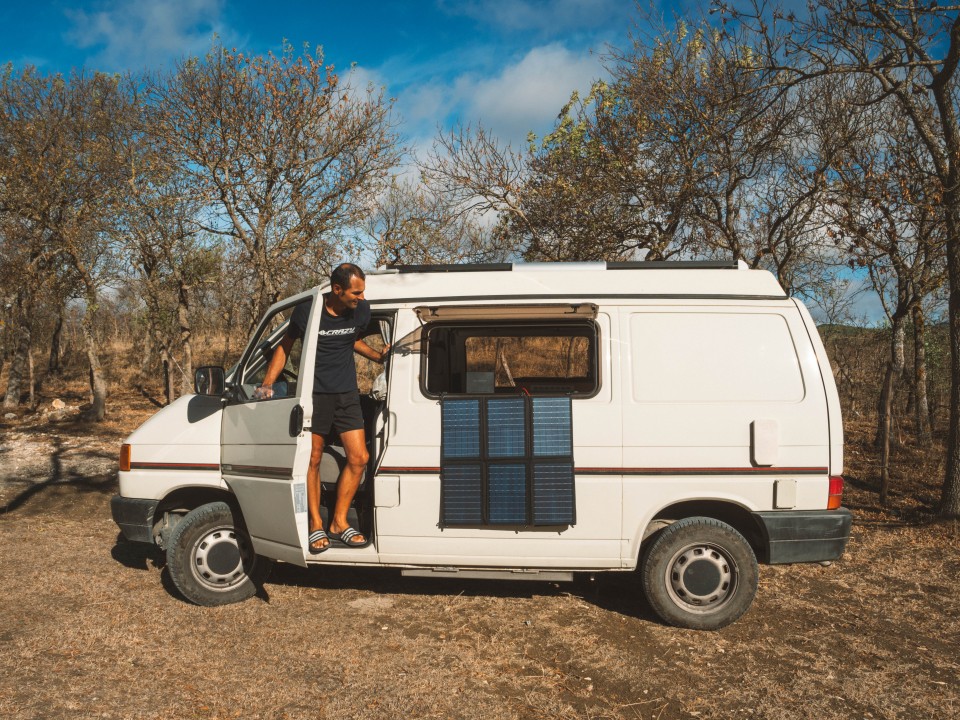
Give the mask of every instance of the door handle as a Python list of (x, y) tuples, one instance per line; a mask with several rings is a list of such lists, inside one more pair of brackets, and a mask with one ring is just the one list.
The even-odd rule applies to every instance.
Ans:
[(297, 437), (302, 432), (303, 428), (304, 413), (302, 407), (298, 404), (291, 410), (289, 425), (289, 432), (291, 437)]

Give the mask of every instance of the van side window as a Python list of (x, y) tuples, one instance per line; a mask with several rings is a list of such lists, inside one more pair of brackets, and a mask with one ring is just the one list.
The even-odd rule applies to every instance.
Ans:
[(263, 381), (270, 360), (275, 350), (288, 334), (293, 340), (278, 380), (273, 384), (273, 399), (295, 396), (298, 391), (298, 384), (301, 368), (303, 341), (303, 335), (310, 312), (312, 301), (306, 300), (297, 305), (284, 308), (267, 319), (255, 341), (254, 349), (239, 372), (238, 399), (245, 402), (255, 400), (254, 391)]
[(576, 396), (592, 396), (599, 390), (598, 333), (595, 322), (568, 321), (555, 323), (539, 322), (506, 322), (495, 324), (466, 324), (429, 326), (426, 332), (425, 372), (421, 372), (424, 393), (430, 396), (452, 394), (516, 394), (543, 395), (570, 394)]

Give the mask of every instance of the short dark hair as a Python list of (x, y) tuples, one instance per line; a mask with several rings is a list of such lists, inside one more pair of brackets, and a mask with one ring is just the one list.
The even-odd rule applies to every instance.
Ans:
[(343, 263), (332, 271), (330, 277), (331, 285), (338, 285), (344, 289), (349, 288), (353, 277), (358, 277), (362, 280), (365, 280), (365, 275), (362, 269), (357, 265), (350, 263)]

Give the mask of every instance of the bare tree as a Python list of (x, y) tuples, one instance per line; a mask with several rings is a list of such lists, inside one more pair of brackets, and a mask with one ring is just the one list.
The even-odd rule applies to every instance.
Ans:
[(444, 206), (457, 217), (472, 215), (489, 221), (501, 218), (522, 224), (531, 233), (534, 229), (527, 219), (523, 206), (523, 195), (527, 175), (526, 158), (524, 154), (513, 150), (510, 145), (502, 143), (480, 124), (475, 128), (459, 125), (450, 131), (439, 135), (427, 156), (418, 161), (425, 185), (430, 193), (442, 200)]
[(368, 198), (377, 190), (397, 158), (397, 143), (391, 128), (389, 107), (379, 90), (352, 88), (324, 64), (321, 51), (295, 56), (291, 47), (285, 46), (281, 55), (249, 56), (216, 45), (203, 59), (192, 58), (180, 63), (173, 74), (155, 80), (148, 91), (157, 110), (157, 131), (167, 147), (178, 152), (180, 162), (209, 193), (215, 204), (202, 223), (205, 231), (237, 243), (254, 282), (251, 315), (257, 319), (266, 306), (278, 299), (282, 278), (297, 270), (311, 245), (330, 255), (339, 230), (360, 218)]
[[(179, 153), (164, 143), (165, 135), (154, 132), (155, 108), (137, 103), (142, 109), (126, 126), (127, 166), (129, 170), (126, 199), (116, 226), (118, 241), (124, 248), (126, 257), (140, 283), (140, 291), (145, 306), (150, 345), (159, 355), (163, 372), (165, 392), (168, 404), (176, 397), (174, 378), (180, 374), (180, 393), (191, 392), (193, 361), (191, 303), (195, 289), (219, 269), (215, 250), (205, 245), (199, 222), (208, 205), (208, 197), (189, 172), (176, 162)], [(183, 361), (178, 364), (174, 355), (178, 347)]]
[(92, 402), (90, 417), (99, 422), (105, 415), (107, 388), (93, 326), (101, 291), (113, 270), (112, 248), (107, 232), (121, 184), (122, 155), (117, 152), (116, 119), (124, 115), (126, 99), (121, 78), (78, 72), (66, 78), (59, 75), (43, 76), (30, 67), (15, 75), (10, 67), (0, 81), (0, 107), (2, 131), (9, 144), (0, 161), (14, 164), (0, 174), (5, 178), (5, 211), (12, 217), (28, 249), (26, 269), (34, 291), (58, 278), (57, 268), (63, 268), (79, 286), (84, 307), (83, 332), (90, 375)]
[(871, 80), (875, 102), (890, 98), (910, 123), (925, 150), (941, 192), (947, 241), (951, 359), (951, 393), (947, 459), (940, 510), (945, 516), (960, 517), (960, 118), (958, 112), (958, 65), (960, 61), (960, 5), (931, 3), (918, 0), (813, 0), (809, 14), (799, 18), (756, 1), (751, 12), (733, 12), (723, 4), (724, 13), (755, 31), (761, 40), (757, 47), (766, 74), (780, 83), (796, 83), (831, 74), (853, 74)]
[(940, 287), (945, 279), (945, 236), (938, 184), (933, 181), (924, 150), (910, 123), (887, 102), (866, 107), (860, 116), (867, 119), (837, 156), (834, 165), (833, 197), (828, 207), (838, 226), (837, 243), (846, 251), (852, 264), (866, 269), (879, 296), (891, 328), (890, 351), (879, 401), (876, 443), (881, 452), (880, 501), (885, 504), (889, 496), (891, 427), (894, 410), (894, 394), (905, 367), (905, 326), (911, 317), (922, 319), (922, 300)]
[(505, 259), (506, 253), (495, 241), (492, 228), (482, 225), (474, 215), (462, 212), (460, 207), (452, 206), (448, 195), (430, 190), (427, 186), (410, 181), (394, 179), (386, 191), (372, 201), (368, 217), (361, 225), (366, 239), (365, 248), (374, 258), (377, 265), (456, 263), (461, 262), (491, 262)]
[(545, 136), (538, 147), (533, 145), (527, 160), (528, 173), (522, 191), (521, 212), (505, 215), (500, 227), (528, 259), (554, 261), (616, 260), (629, 258), (643, 249), (649, 259), (663, 259), (683, 249), (688, 196), (682, 191), (687, 178), (675, 163), (667, 163), (646, 135), (637, 132), (636, 108), (620, 88), (598, 81), (582, 101), (576, 92), (565, 105), (552, 132)]

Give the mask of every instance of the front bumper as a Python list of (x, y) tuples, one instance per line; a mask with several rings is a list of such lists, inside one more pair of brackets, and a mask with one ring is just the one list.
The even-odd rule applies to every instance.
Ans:
[(753, 514), (764, 529), (767, 538), (768, 554), (767, 562), (771, 564), (830, 561), (839, 558), (844, 551), (850, 536), (853, 515), (845, 507), (833, 510), (757, 512)]
[(131, 498), (116, 495), (111, 498), (111, 508), (113, 519), (119, 527), (125, 538), (129, 541), (154, 543), (153, 535), (154, 515), (159, 501), (155, 500)]

